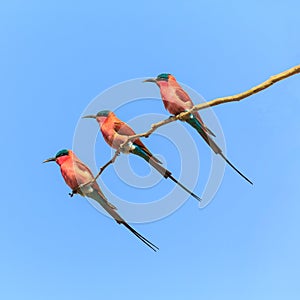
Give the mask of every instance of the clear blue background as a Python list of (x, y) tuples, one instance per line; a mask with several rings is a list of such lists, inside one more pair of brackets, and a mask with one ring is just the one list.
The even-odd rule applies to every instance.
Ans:
[[(225, 134), (229, 156), (256, 183), (252, 188), (227, 167), (222, 185), (213, 202), (204, 209), (199, 209), (195, 200), (189, 199), (175, 214), (156, 222), (133, 226), (159, 246), (161, 251), (153, 253), (121, 227), (95, 210), (85, 199), (78, 197), (70, 198), (57, 166), (40, 164), (42, 160), (54, 155), (61, 148), (71, 147), (74, 129), (83, 109), (100, 91), (125, 80), (169, 72), (202, 94), (206, 100), (241, 92), (300, 62), (299, 38), (300, 34), (299, 1), (157, 1), (148, 1), (81, 1), (7, 1), (1, 4), (0, 13), (1, 140), (2, 188), (0, 215), (0, 299), (227, 299), (299, 299), (300, 291), (299, 183), (300, 77), (294, 76), (242, 102), (222, 105), (214, 108)], [(195, 134), (200, 152), (209, 157), (210, 150)], [(180, 164), (170, 153), (168, 160), (174, 172), (179, 172)], [(148, 139), (147, 144), (156, 153), (160, 152), (158, 139)], [(134, 197), (135, 190), (126, 189), (124, 197)], [(145, 109), (140, 106), (129, 115), (144, 113)], [(157, 105), (156, 112), (167, 114), (162, 106)], [(201, 182), (194, 190), (201, 194)], [(101, 180), (110, 181), (109, 172)], [(148, 194), (145, 190), (143, 201), (147, 201)], [(103, 156), (100, 162), (105, 162), (109, 157)], [(120, 116), (126, 120), (126, 111)]]

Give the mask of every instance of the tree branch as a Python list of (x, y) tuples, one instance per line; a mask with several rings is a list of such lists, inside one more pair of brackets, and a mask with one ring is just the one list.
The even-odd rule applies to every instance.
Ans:
[(99, 177), (106, 167), (115, 161), (117, 157), (122, 151), (129, 142), (138, 138), (146, 137), (147, 138), (155, 131), (160, 127), (175, 121), (179, 120), (184, 121), (191, 114), (208, 107), (215, 106), (221, 104), (230, 102), (239, 101), (257, 93), (269, 87), (275, 83), (299, 73), (300, 73), (300, 65), (296, 66), (278, 74), (270, 77), (269, 79), (258, 85), (244, 92), (231, 96), (223, 97), (212, 100), (208, 102), (203, 103), (193, 106), (193, 108), (188, 111), (177, 114), (179, 115), (169, 117), (169, 118), (156, 123), (152, 124), (150, 129), (143, 133), (133, 135), (128, 137), (126, 141), (116, 151), (112, 159), (102, 167), (101, 167), (99, 172), (95, 178), (95, 180)]
[(242, 93), (231, 96), (224, 97), (215, 99), (208, 102), (196, 105), (188, 112), (186, 113), (181, 113), (182, 117), (186, 117), (190, 113), (192, 113), (205, 108), (218, 105), (221, 104), (235, 101), (239, 101), (250, 96), (255, 94), (263, 90), (284, 79), (300, 73), (300, 65), (291, 68), (287, 70), (276, 75), (272, 76), (267, 80), (260, 84)]
[(101, 167), (98, 173), (95, 177), (93, 181), (92, 182), (96, 181), (98, 178), (102, 173), (105, 169), (107, 167), (111, 164), (113, 164), (118, 156), (120, 155), (121, 149), (119, 148), (120, 149), (116, 150), (114, 155), (106, 164)]

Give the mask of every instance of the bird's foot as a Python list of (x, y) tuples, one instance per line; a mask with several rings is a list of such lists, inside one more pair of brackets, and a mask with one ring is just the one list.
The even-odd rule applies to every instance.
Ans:
[(77, 193), (75, 191), (71, 191), (73, 192), (69, 193), (69, 196), (72, 198), (74, 195), (75, 194)]
[[(184, 122), (185, 121), (190, 118), (193, 118), (193, 115), (192, 114), (185, 116), (181, 116), (181, 113), (180, 113), (176, 115), (177, 119)], [(183, 111), (185, 112), (181, 112), (184, 113), (188, 111)]]
[(81, 189), (82, 185), (79, 185), (77, 188), (73, 189), (71, 193), (69, 193), (69, 196), (72, 197), (76, 194), (77, 194), (80, 189)]

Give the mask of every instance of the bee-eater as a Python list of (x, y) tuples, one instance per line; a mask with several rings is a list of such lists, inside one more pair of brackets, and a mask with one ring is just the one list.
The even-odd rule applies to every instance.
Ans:
[(115, 220), (118, 224), (122, 224), (144, 243), (153, 250), (156, 251), (160, 249), (140, 234), (134, 229), (116, 212), (117, 208), (108, 201), (97, 183), (94, 179), (93, 175), (89, 168), (70, 150), (63, 149), (57, 153), (55, 157), (51, 158), (45, 160), (44, 163), (54, 161), (60, 166), (60, 170), (63, 177), (66, 183), (72, 190), (72, 194), (77, 193), (82, 196), (86, 196), (98, 202)]
[[(126, 142), (129, 136), (135, 135), (135, 133), (131, 127), (127, 124), (116, 117), (114, 113), (108, 110), (104, 110), (97, 113), (97, 115), (89, 115), (82, 118), (92, 118), (96, 119), (100, 127), (101, 132), (105, 140), (112, 148), (117, 149), (124, 143)], [(128, 143), (125, 149), (122, 150), (122, 152), (127, 154), (131, 153), (137, 155), (141, 157), (145, 160), (159, 172), (165, 178), (169, 178), (190, 194), (192, 196), (199, 201), (202, 199), (188, 189), (176, 179), (173, 177), (171, 172), (163, 167), (161, 161), (158, 160), (142, 142), (138, 137), (136, 139)]]
[[(176, 115), (191, 109), (194, 105), (191, 99), (187, 93), (183, 89), (176, 80), (171, 74), (164, 73), (159, 75), (155, 78), (146, 79), (144, 82), (149, 82), (156, 83), (160, 90), (160, 92), (164, 106), (168, 112), (170, 112), (172, 115)], [(201, 136), (214, 152), (215, 154), (219, 154), (231, 167), (247, 181), (251, 184), (253, 184), (250, 180), (235, 167), (225, 156), (220, 148), (213, 140), (211, 136), (215, 137), (214, 133), (205, 125), (198, 112), (192, 114), (185, 121), (198, 131)]]

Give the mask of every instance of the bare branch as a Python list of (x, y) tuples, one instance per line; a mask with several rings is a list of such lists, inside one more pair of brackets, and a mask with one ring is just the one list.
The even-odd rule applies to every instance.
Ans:
[(116, 150), (114, 155), (111, 160), (106, 163), (106, 164), (101, 167), (98, 173), (95, 177), (93, 181), (92, 182), (96, 181), (98, 178), (106, 168), (107, 167), (111, 164), (113, 164), (118, 156), (119, 156), (121, 149), (119, 148), (120, 149)]
[(182, 117), (186, 117), (190, 113), (192, 113), (205, 108), (218, 105), (221, 104), (235, 101), (239, 101), (257, 93), (284, 79), (300, 73), (300, 65), (298, 65), (278, 74), (270, 77), (269, 79), (258, 85), (242, 93), (236, 95), (219, 98), (212, 100), (208, 102), (196, 105), (192, 108), (189, 112), (181, 113)]
[(215, 106), (221, 104), (230, 102), (239, 101), (257, 93), (269, 87), (275, 83), (299, 73), (300, 73), (300, 65), (296, 66), (278, 74), (270, 77), (269, 79), (258, 85), (246, 91), (236, 95), (218, 98), (207, 102), (196, 105), (191, 109), (189, 111), (183, 112), (175, 116), (172, 116), (167, 119), (161, 121), (156, 123), (152, 124), (150, 129), (143, 133), (133, 135), (128, 137), (126, 141), (120, 146), (111, 160), (101, 168), (94, 180), (96, 180), (108, 165), (114, 162), (118, 156), (129, 142), (138, 138), (146, 137), (147, 138), (160, 127), (175, 121), (180, 120), (184, 121), (190, 114), (208, 107)]

